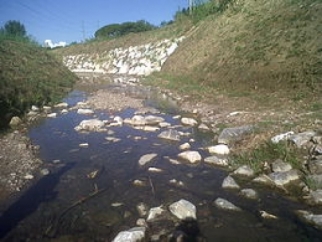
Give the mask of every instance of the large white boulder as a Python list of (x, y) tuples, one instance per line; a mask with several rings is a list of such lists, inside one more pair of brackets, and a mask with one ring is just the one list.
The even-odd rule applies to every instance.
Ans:
[(141, 157), (138, 162), (140, 166), (143, 166), (153, 160), (157, 155), (158, 154), (153, 153), (152, 154), (148, 154), (141, 156)]
[(208, 147), (208, 149), (209, 153), (214, 154), (223, 155), (227, 155), (231, 152), (230, 151), (227, 145), (223, 144), (221, 144), (217, 145)]
[(202, 158), (198, 151), (185, 151), (178, 154), (178, 158), (179, 157), (190, 162), (191, 163), (196, 163), (202, 160)]
[(104, 123), (103, 121), (96, 119), (88, 119), (90, 120), (85, 120), (81, 121), (81, 123), (77, 126), (75, 128), (76, 131), (86, 130), (89, 131), (98, 131), (102, 128), (103, 128), (105, 124)]
[(188, 118), (184, 117), (181, 119), (181, 123), (185, 125), (192, 126), (194, 126), (198, 124), (198, 123), (195, 119), (191, 118)]
[(196, 213), (196, 209), (195, 205), (188, 201), (183, 199), (180, 200), (170, 205), (169, 208), (170, 212), (174, 215), (179, 219), (182, 220), (190, 218), (197, 220)]
[(114, 239), (113, 242), (138, 242), (142, 241), (145, 237), (146, 228), (144, 227), (135, 227), (125, 231), (123, 231), (119, 233), (118, 234)]

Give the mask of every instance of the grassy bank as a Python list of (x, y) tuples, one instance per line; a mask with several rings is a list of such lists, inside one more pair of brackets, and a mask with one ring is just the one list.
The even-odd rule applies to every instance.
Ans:
[[(202, 87), (219, 90), (224, 93), (242, 95), (262, 94), (274, 93), (297, 99), (308, 97), (315, 93), (321, 93), (322, 87), (322, 2), (318, 0), (275, 0), (271, 1), (257, 0), (241, 0), (239, 1), (232, 1), (226, 10), (210, 16), (196, 24), (196, 29), (172, 56), (167, 60), (163, 70), (170, 82), (176, 82), (179, 77), (185, 76), (188, 81), (192, 79)], [(187, 81), (186, 85), (192, 85)]]
[(27, 40), (20, 40), (2, 36), (0, 39), (0, 121), (0, 127), (4, 127), (12, 115), (22, 115), (31, 105), (40, 105), (51, 102), (63, 96), (77, 78), (71, 73), (46, 50)]

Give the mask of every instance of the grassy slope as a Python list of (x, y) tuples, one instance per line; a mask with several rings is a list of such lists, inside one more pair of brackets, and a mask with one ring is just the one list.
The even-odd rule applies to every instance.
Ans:
[(59, 97), (65, 93), (67, 89), (71, 87), (76, 78), (72, 73), (44, 49), (27, 42), (14, 41), (7, 39), (1, 39), (0, 44), (0, 117), (1, 121), (0, 126), (4, 124), (10, 116), (17, 114), (21, 114), (26, 108), (30, 108), (32, 104), (38, 104), (47, 103)]
[(294, 95), (305, 95), (313, 90), (317, 92), (321, 92), (322, 78), (322, 0), (274, 0), (270, 1), (260, 0), (238, 0), (225, 12), (218, 16), (212, 16), (198, 24), (197, 30), (193, 33), (167, 61), (162, 71), (173, 76), (188, 76), (201, 86), (218, 88), (224, 90), (242, 93), (255, 91), (259, 93), (273, 93), (290, 92)]
[[(248, 103), (244, 105), (261, 105), (280, 106), (280, 97), (284, 97), (282, 102), (288, 105), (290, 101), (313, 102), (322, 107), (321, 100), (316, 100), (321, 96), (322, 74), (322, 0), (235, 0), (226, 11), (220, 14), (210, 16), (193, 26), (187, 18), (180, 19), (173, 24), (164, 28), (139, 34), (133, 34), (109, 41), (94, 41), (56, 50), (55, 52), (58, 56), (83, 53), (97, 53), (119, 47), (125, 47), (144, 44), (165, 38), (171, 38), (183, 35), (187, 37), (177, 50), (168, 60), (160, 73), (154, 74), (148, 83), (178, 90), (185, 94), (197, 97), (209, 102), (215, 102), (214, 96), (223, 94), (229, 97), (242, 97), (258, 103)], [(236, 105), (242, 103), (238, 101)]]

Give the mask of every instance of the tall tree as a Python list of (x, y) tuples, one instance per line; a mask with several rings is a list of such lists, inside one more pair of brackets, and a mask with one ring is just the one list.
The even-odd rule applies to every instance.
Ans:
[(14, 20), (9, 20), (11, 21), (6, 22), (4, 26), (4, 30), (5, 34), (7, 34), (13, 36), (22, 37), (26, 37), (26, 35), (27, 33), (24, 25), (18, 21)]

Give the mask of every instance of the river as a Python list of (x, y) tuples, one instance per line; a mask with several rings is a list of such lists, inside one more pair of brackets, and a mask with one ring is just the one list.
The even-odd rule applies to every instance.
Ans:
[[(158, 134), (164, 129), (153, 132), (144, 131), (125, 124), (121, 126), (109, 127), (106, 132), (78, 132), (74, 129), (82, 120), (95, 117), (101, 120), (111, 120), (115, 115), (124, 119), (132, 117), (137, 110), (130, 107), (121, 111), (96, 110), (92, 116), (78, 114), (76, 109), (71, 109), (65, 114), (58, 113), (58, 117), (42, 119), (30, 128), (28, 134), (33, 144), (41, 146), (39, 155), (44, 162), (44, 166), (50, 173), (39, 178), (36, 183), (12, 204), (0, 217), (1, 237), (4, 241), (111, 241), (119, 232), (136, 226), (136, 222), (141, 216), (137, 208), (142, 203), (147, 209), (162, 206), (166, 211), (170, 204), (181, 199), (189, 201), (197, 207), (197, 217), (198, 235), (208, 241), (322, 241), (322, 236), (318, 230), (301, 222), (293, 211), (300, 209), (306, 210), (307, 206), (286, 195), (281, 191), (259, 186), (246, 179), (235, 178), (242, 187), (255, 189), (258, 193), (258, 199), (249, 199), (242, 196), (235, 190), (222, 189), (222, 181), (230, 172), (226, 169), (209, 165), (203, 162), (197, 164), (179, 163), (173, 162), (180, 151), (178, 146), (189, 141), (192, 150), (197, 150), (204, 157), (209, 156), (204, 147), (212, 143), (213, 134), (209, 132), (201, 132), (197, 128), (182, 126), (176, 115), (190, 115), (182, 113), (173, 100), (151, 93), (151, 89), (138, 89), (132, 86), (121, 89), (133, 94), (137, 89), (140, 96), (144, 95), (145, 105), (160, 109), (162, 113), (154, 115), (163, 118), (180, 132), (188, 134), (179, 141), (170, 141), (158, 138)], [(165, 216), (149, 224), (149, 236), (158, 242), (158, 235), (168, 235), (180, 225), (178, 221), (170, 216)], [(89, 91), (75, 89), (64, 100), (71, 108), (81, 101), (86, 101)], [(221, 210), (212, 204), (217, 197), (225, 198), (243, 210), (238, 212)], [(147, 166), (138, 166), (138, 161), (144, 154), (158, 154)], [(268, 219), (261, 216), (260, 211), (266, 211), (278, 217)], [(113, 88), (110, 84), (102, 88)]]

